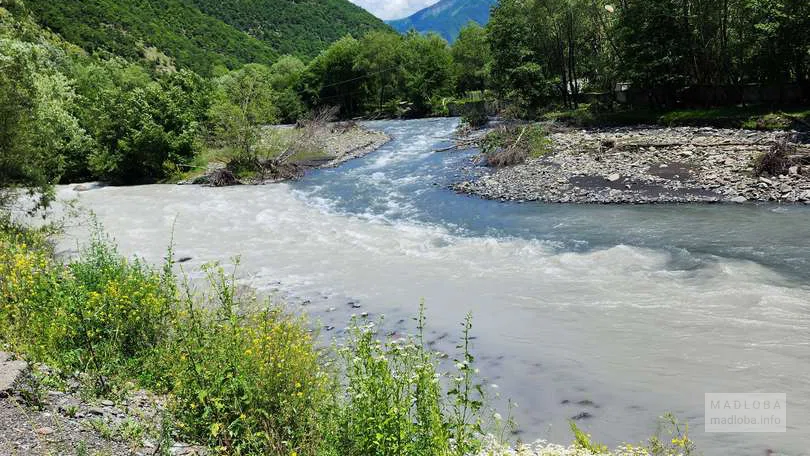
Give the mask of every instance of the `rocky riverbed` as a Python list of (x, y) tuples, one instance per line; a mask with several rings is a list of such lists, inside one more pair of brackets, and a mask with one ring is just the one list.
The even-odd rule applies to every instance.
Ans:
[(203, 447), (186, 444), (175, 440), (171, 429), (163, 430), (162, 423), (165, 412), (164, 398), (146, 391), (133, 391), (121, 395), (115, 400), (89, 400), (82, 392), (82, 379), (70, 378), (61, 386), (47, 380), (55, 378), (47, 366), (40, 365), (32, 366), (21, 360), (14, 360), (12, 354), (0, 352), (0, 455), (71, 455), (76, 454), (145, 456), (159, 454), (182, 456), (204, 455), (208, 453)]
[(755, 175), (756, 160), (783, 139), (787, 133), (707, 128), (654, 128), (653, 127), (558, 131), (550, 134), (550, 152), (542, 157), (529, 159), (525, 163), (491, 172), (482, 172), (471, 167), (473, 177), (452, 186), (458, 192), (478, 195), (490, 199), (560, 203), (628, 203), (633, 204), (658, 203), (767, 201), (810, 204), (810, 147), (804, 144), (791, 145), (792, 149), (799, 157), (797, 163), (776, 175)]

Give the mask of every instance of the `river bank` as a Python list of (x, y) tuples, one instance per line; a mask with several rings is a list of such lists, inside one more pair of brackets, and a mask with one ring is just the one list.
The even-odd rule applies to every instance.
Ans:
[(626, 127), (620, 128), (581, 130), (562, 129), (549, 134), (549, 153), (537, 158), (530, 158), (525, 163), (500, 169), (490, 173), (468, 168), (475, 178), (453, 184), (452, 188), (459, 192), (477, 195), (489, 199), (516, 201), (537, 201), (553, 203), (643, 204), (652, 203), (731, 202), (763, 201), (810, 204), (810, 148), (803, 144), (788, 145), (791, 164), (773, 175), (765, 172), (758, 175), (755, 171), (762, 156), (778, 145), (786, 133), (727, 129), (684, 127), (674, 128)]
[(219, 151), (202, 158), (204, 172), (184, 178), (178, 184), (190, 184), (220, 186), (226, 186), (243, 184), (257, 185), (281, 182), (300, 178), (308, 171), (315, 169), (333, 168), (347, 162), (364, 156), (378, 149), (390, 141), (391, 137), (384, 133), (363, 127), (354, 122), (341, 122), (321, 123), (311, 122), (300, 127), (286, 126), (268, 126), (264, 128), (255, 153), (249, 157), (244, 157), (229, 151)]

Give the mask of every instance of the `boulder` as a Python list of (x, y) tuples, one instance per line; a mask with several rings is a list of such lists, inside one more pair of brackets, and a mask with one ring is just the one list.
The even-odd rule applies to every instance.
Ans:
[(10, 361), (11, 355), (0, 351), (0, 398), (8, 396), (11, 391), (13, 391), (14, 385), (25, 375), (28, 370), (28, 366), (27, 362), (20, 360)]

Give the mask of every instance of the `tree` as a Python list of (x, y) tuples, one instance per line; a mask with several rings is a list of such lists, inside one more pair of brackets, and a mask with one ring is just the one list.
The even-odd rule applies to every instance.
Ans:
[(407, 35), (402, 45), (402, 67), (400, 71), (402, 75), (403, 86), (398, 95), (412, 104), (413, 114), (422, 115), (430, 113), (434, 108), (433, 104), (438, 99), (452, 95), (453, 89), (453, 60), (448, 44), (440, 35), (433, 33), (422, 35), (412, 32)]
[(43, 45), (30, 43), (11, 38), (0, 37), (0, 209), (6, 208), (16, 200), (15, 188), (24, 187), (33, 195), (37, 195), (33, 210), (46, 207), (53, 199), (53, 184), (58, 181), (64, 168), (63, 156), (83, 153), (89, 147), (90, 139), (71, 113), (76, 97), (67, 77), (56, 70), (50, 61), (61, 51)]
[(456, 83), (456, 91), (460, 96), (469, 91), (482, 91), (490, 87), (490, 74), (492, 62), (492, 57), (485, 29), (476, 23), (472, 21), (460, 31), (459, 35), (452, 48), (452, 55), (454, 67), (454, 75)]
[(304, 107), (300, 95), (302, 78), (306, 68), (305, 64), (299, 59), (293, 56), (284, 56), (270, 67), (270, 84), (274, 91), (275, 96), (273, 102), (278, 110), (279, 120), (286, 123), (295, 123), (304, 113)]
[(355, 63), (355, 69), (362, 73), (367, 99), (372, 103), (370, 107), (382, 113), (387, 102), (392, 101), (398, 101), (402, 82), (401, 75), (403, 38), (398, 34), (389, 32), (371, 31), (360, 40), (360, 50)]
[(274, 93), (271, 83), (271, 73), (268, 67), (258, 64), (251, 64), (216, 80), (217, 86), (210, 114), (216, 136), (228, 146), (237, 150), (242, 159), (253, 159), (256, 146), (260, 138), (261, 126), (275, 122), (277, 118), (277, 111), (273, 103)]
[(309, 105), (313, 107), (329, 105), (340, 106), (342, 117), (351, 117), (361, 113), (363, 94), (363, 70), (355, 65), (360, 54), (360, 43), (351, 36), (347, 36), (333, 44), (311, 62), (303, 76), (304, 95)]

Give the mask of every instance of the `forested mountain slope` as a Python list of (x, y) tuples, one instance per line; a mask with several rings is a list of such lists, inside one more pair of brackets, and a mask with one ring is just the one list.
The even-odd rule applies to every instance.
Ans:
[(349, 33), (358, 38), (370, 30), (388, 29), (384, 22), (363, 9), (345, 0), (188, 0), (202, 11), (269, 44), (281, 54), (290, 54), (305, 58), (311, 58), (331, 44)]
[(351, 33), (359, 35), (370, 29), (387, 27), (383, 22), (346, 0), (128, 0), (26, 0), (25, 5), (31, 9), (40, 24), (60, 34), (67, 40), (91, 52), (106, 52), (132, 59), (145, 57), (159, 62), (164, 53), (176, 67), (191, 69), (203, 75), (211, 74), (213, 67), (220, 66), (234, 68), (250, 62), (269, 63), (282, 54), (292, 54), (306, 58), (312, 57), (345, 34)]

